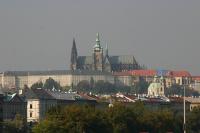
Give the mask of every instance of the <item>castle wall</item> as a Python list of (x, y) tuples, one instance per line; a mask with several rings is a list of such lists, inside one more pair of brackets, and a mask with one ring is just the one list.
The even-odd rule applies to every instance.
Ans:
[(114, 83), (114, 76), (107, 74), (102, 74), (98, 73), (96, 74), (89, 72), (88, 73), (80, 74), (70, 74), (72, 73), (64, 74), (56, 74), (44, 75), (40, 74), (36, 75), (30, 75), (30, 74), (25, 76), (23, 75), (1, 75), (1, 77), (0, 84), (4, 86), (1, 87), (10, 88), (24, 88), (24, 85), (26, 85), (29, 87), (30, 87), (35, 83), (40, 82), (45, 83), (46, 80), (51, 77), (53, 79), (57, 82), (62, 86), (67, 86), (76, 85), (81, 81), (85, 80), (90, 81), (92, 77), (96, 83), (99, 80), (108, 81), (106, 82)]

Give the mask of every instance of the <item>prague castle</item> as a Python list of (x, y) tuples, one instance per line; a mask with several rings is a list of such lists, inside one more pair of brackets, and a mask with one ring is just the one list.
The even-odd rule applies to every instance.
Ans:
[(99, 35), (97, 32), (96, 43), (93, 48), (91, 56), (78, 56), (75, 40), (73, 40), (73, 44), (71, 52), (71, 64), (70, 66), (71, 70), (84, 70), (97, 71), (116, 72), (126, 71), (135, 69), (139, 69), (139, 66), (137, 62), (134, 57), (135, 56), (130, 55), (116, 56), (110, 56), (108, 52), (108, 48), (106, 45), (105, 56), (104, 53), (103, 48), (100, 43)]
[[(114, 72), (122, 72), (130, 70), (138, 69), (140, 67), (139, 66), (134, 57), (134, 56), (127, 55), (119, 56), (110, 56), (108, 52), (108, 48), (106, 46), (105, 55), (103, 49), (100, 43), (99, 35), (98, 33), (96, 39), (96, 43), (94, 46), (92, 50), (92, 55), (90, 56), (78, 56), (78, 54), (76, 46), (75, 39), (73, 41), (71, 53), (71, 58), (70, 69), (72, 70), (64, 70), (42, 71), (8, 71), (0, 73), (0, 86), (4, 88), (23, 88), (25, 84), (29, 87), (31, 87), (34, 83), (39, 82), (43, 82), (43, 83), (50, 77), (54, 79), (56, 81), (62, 86), (67, 86), (76, 85), (81, 81), (85, 80), (90, 81), (91, 78), (93, 78), (95, 82), (101, 80), (112, 83), (116, 83), (116, 81), (125, 82), (125, 78), (119, 79), (118, 79), (114, 76)], [(130, 80), (126, 81), (130, 84), (129, 81)]]

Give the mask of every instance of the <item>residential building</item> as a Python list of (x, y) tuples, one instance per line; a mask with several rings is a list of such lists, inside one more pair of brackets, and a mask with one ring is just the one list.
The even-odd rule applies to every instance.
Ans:
[(155, 75), (157, 75), (157, 74), (156, 70), (132, 70), (128, 72), (133, 76), (138, 78), (136, 79), (141, 79), (141, 78), (147, 82), (150, 83), (153, 81)]
[(189, 85), (191, 82), (192, 81), (190, 73), (187, 71), (180, 71), (162, 70), (129, 70), (131, 71), (119, 72), (114, 72), (113, 74), (115, 77), (115, 82), (127, 85), (133, 85), (141, 80), (143, 80), (149, 83), (152, 83), (154, 80), (154, 75), (161, 76), (164, 78), (164, 82), (166, 87), (170, 87), (175, 84), (182, 85)]
[(187, 101), (190, 105), (190, 111), (191, 111), (195, 108), (200, 108), (200, 98), (186, 97), (185, 101), (186, 99), (186, 103)]
[[(3, 109), (4, 97), (3, 93), (0, 89), (0, 122), (3, 122)], [(1, 132), (1, 128), (2, 128), (0, 125), (0, 130)]]
[(56, 106), (57, 104), (56, 100), (50, 95), (45, 91), (42, 89), (34, 89), (32, 90), (28, 90), (25, 95), (26, 96), (27, 104), (27, 122), (39, 122), (40, 120), (44, 118), (45, 114), (49, 108), (50, 109), (52, 107)]
[(56, 105), (64, 106), (74, 104), (89, 104), (93, 106), (96, 104), (96, 100), (86, 99), (79, 95), (80, 94), (72, 93), (68, 93), (56, 91), (52, 91), (39, 88), (37, 89), (31, 89), (27, 91), (26, 92), (25, 94), (27, 102), (27, 122), (33, 123), (38, 122), (43, 119), (44, 119), (46, 112), (53, 107), (58, 106)]
[(18, 114), (25, 118), (26, 120), (26, 104), (27, 104), (25, 100), (17, 94), (15, 93), (13, 94), (5, 94), (4, 98), (3, 99), (3, 120), (10, 120), (14, 119), (16, 114)]
[(165, 76), (169, 79), (171, 79), (171, 84), (176, 83), (174, 84), (183, 85), (189, 85), (191, 82), (191, 74), (187, 71), (168, 71)]
[(198, 91), (200, 94), (200, 76), (192, 76), (192, 84), (191, 82), (190, 87), (196, 91)]

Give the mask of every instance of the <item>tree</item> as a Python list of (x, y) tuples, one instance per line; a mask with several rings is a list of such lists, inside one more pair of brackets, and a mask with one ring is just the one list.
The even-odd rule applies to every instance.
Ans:
[(131, 87), (131, 91), (132, 93), (141, 94), (147, 93), (148, 89), (149, 83), (145, 81), (145, 80), (141, 78), (140, 81), (133, 86)]
[[(120, 132), (127, 133), (133, 133), (144, 132), (159, 133), (172, 132), (176, 133), (183, 132), (182, 127), (183, 119), (182, 115), (178, 110), (178, 114), (175, 110), (174, 112), (168, 109), (156, 109), (158, 110), (148, 108), (141, 102), (139, 101), (134, 103), (129, 106), (122, 104), (118, 103), (114, 103), (114, 106), (110, 108), (106, 108), (102, 109), (97, 108), (86, 105), (82, 106), (78, 105), (74, 105), (65, 107), (58, 106), (51, 109), (47, 112), (46, 118), (33, 128), (33, 133), (38, 133), (43, 132), (52, 133), (56, 132), (63, 133), (67, 132), (74, 133), (80, 133), (78, 132), (85, 133), (122, 133)], [(200, 108), (199, 110), (195, 110), (189, 115), (187, 117), (188, 132), (194, 133), (199, 132), (200, 122)]]
[(113, 130), (114, 133), (137, 133), (138, 131), (137, 125), (136, 116), (132, 110), (132, 109), (121, 104), (113, 104), (115, 105), (111, 108), (110, 108), (106, 111), (109, 119), (112, 124)]
[(116, 87), (112, 84), (108, 82), (104, 82), (103, 80), (100, 80), (96, 82), (95, 85), (93, 93), (94, 91), (94, 93), (105, 94), (115, 93), (116, 91)]
[[(166, 96), (171, 95), (183, 95), (184, 91), (183, 86), (176, 84), (174, 85), (173, 85), (165, 90), (165, 95), (168, 95)], [(199, 96), (199, 93), (197, 91), (193, 90), (188, 87), (186, 87), (185, 90), (185, 95), (188, 96)]]
[(33, 128), (33, 133), (38, 133), (42, 132), (53, 133), (57, 132), (62, 133), (70, 132), (71, 133), (84, 133), (82, 132), (89, 133), (108, 133), (112, 132), (112, 129), (109, 122), (108, 122), (107, 118), (103, 112), (96, 109), (90, 106), (81, 106), (73, 105), (75, 106), (70, 106), (63, 108), (57, 107), (59, 108), (55, 108), (48, 112), (47, 116), (45, 120), (41, 122)]
[(197, 108), (194, 108), (190, 114), (189, 113), (187, 124), (186, 122), (187, 127), (185, 128), (189, 131), (187, 132), (195, 133), (199, 133), (200, 131), (200, 107), (195, 107)]
[(28, 90), (29, 89), (28, 85), (25, 84), (23, 88), (24, 90)]
[(8, 120), (3, 123), (3, 132), (8, 133), (14, 133), (12, 132), (17, 133), (25, 133), (27, 132), (27, 128), (26, 121), (21, 115), (17, 114), (16, 115), (14, 119), (15, 120)]
[(84, 80), (80, 81), (77, 85), (76, 90), (82, 92), (89, 92), (90, 90), (90, 85), (88, 81), (87, 80)]
[(31, 89), (43, 88), (43, 83), (41, 82), (36, 82), (38, 83), (34, 83), (31, 87)]
[(43, 88), (46, 89), (52, 90), (53, 88), (57, 90), (61, 90), (62, 88), (59, 83), (54, 80), (53, 78), (49, 77), (45, 82)]
[(92, 76), (90, 79), (90, 86), (92, 90), (94, 87), (95, 81), (94, 83), (94, 78)]

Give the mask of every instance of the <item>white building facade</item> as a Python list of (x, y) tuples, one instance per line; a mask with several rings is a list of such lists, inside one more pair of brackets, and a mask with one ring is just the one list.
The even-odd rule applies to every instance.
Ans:
[(57, 70), (53, 71), (9, 71), (1, 73), (0, 74), (0, 86), (3, 88), (24, 88), (24, 85), (26, 85), (29, 87), (30, 87), (35, 83), (40, 82), (45, 83), (45, 82), (48, 78), (52, 78), (62, 86), (67, 86), (76, 85), (81, 81), (85, 80), (90, 81), (92, 77), (95, 83), (96, 82), (100, 80), (101, 80), (112, 83), (114, 83), (114, 75), (113, 77), (112, 73), (107, 72), (91, 71), (82, 71), (76, 70), (78, 71), (64, 70)]
[(164, 81), (163, 77), (159, 78), (156, 76), (154, 77), (154, 81), (149, 85), (148, 90), (148, 96), (153, 97), (162, 96), (166, 95), (164, 93), (165, 88)]

